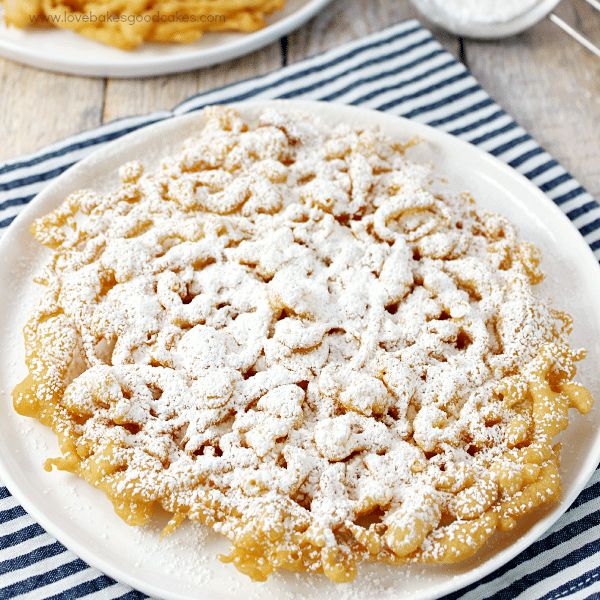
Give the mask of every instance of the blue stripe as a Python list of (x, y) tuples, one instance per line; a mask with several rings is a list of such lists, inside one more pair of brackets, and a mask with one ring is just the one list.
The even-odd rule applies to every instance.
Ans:
[(4, 228), (9, 226), (16, 217), (16, 215), (15, 215), (2, 220), (0, 220), (0, 229)]
[(488, 132), (470, 141), (475, 145), (479, 145), (484, 143), (498, 136), (513, 130), (519, 126), (515, 122), (511, 122), (506, 125), (496, 129)]
[[(48, 160), (60, 157), (74, 151), (88, 148), (117, 139), (125, 134), (136, 130), (142, 127), (158, 122), (163, 119), (152, 119), (133, 126), (130, 125), (116, 131), (99, 135), (78, 141), (60, 148), (54, 151), (41, 154), (27, 160), (6, 164), (0, 166), (0, 175), (8, 173), (19, 169), (26, 168), (38, 165)], [(128, 120), (133, 117), (126, 117), (122, 119), (116, 119), (105, 124), (102, 128), (111, 126), (113, 124), (122, 120)], [(90, 133), (92, 133), (97, 130), (91, 130)]]
[(26, 554), (22, 555), (0, 562), (0, 575), (28, 567), (42, 560), (65, 552), (65, 547), (57, 541), (47, 545), (41, 546)]
[(571, 220), (574, 220), (583, 215), (598, 207), (598, 203), (593, 200), (586, 203), (566, 213), (567, 217)]
[(554, 202), (559, 205), (563, 204), (575, 198), (580, 195), (587, 193), (581, 186), (577, 186), (576, 188), (564, 194), (553, 199)]
[[(558, 598), (564, 597), (574, 592), (579, 591), (588, 587), (600, 579), (600, 569), (596, 568), (586, 572), (580, 576), (561, 585), (551, 592), (540, 597), (538, 600), (554, 600)], [(597, 594), (595, 598), (599, 598)]]
[[(411, 69), (419, 65), (430, 61), (440, 55), (446, 54), (442, 49), (436, 48), (435, 50), (424, 56), (418, 58), (408, 63), (387, 71), (379, 72), (372, 76), (360, 78), (355, 81), (331, 94), (319, 97), (323, 101), (332, 101), (347, 93), (361, 86), (375, 82), (384, 77), (388, 77)], [(424, 42), (431, 43), (431, 40), (424, 40), (412, 46), (416, 47), (421, 46)], [(404, 54), (404, 51), (387, 56), (395, 57), (398, 54)], [(367, 66), (365, 62), (360, 68)], [(454, 61), (450, 61), (446, 64), (452, 64)]]
[(0, 210), (5, 210), (12, 207), (16, 206), (20, 206), (26, 204), (32, 200), (36, 195), (30, 195), (22, 197), (15, 198), (0, 202)]
[(449, 131), (451, 135), (459, 136), (469, 132), (482, 126), (493, 122), (505, 115), (504, 111), (499, 110), (486, 117), (478, 120), (468, 125)]
[[(598, 541), (594, 540), (560, 558), (556, 559), (544, 567), (535, 571), (527, 573), (526, 575), (489, 597), (489, 600), (501, 600), (507, 596), (513, 598), (524, 592), (534, 584), (574, 565), (588, 557), (590, 553), (596, 552), (598, 548)], [(596, 524), (600, 523), (600, 517), (598, 517)]]
[[(268, 84), (253, 88), (251, 91), (222, 97), (217, 103), (241, 101), (260, 94), (268, 90), (322, 71), (345, 63), (353, 58), (373, 49), (388, 45), (423, 29), (419, 24), (410, 29), (399, 33), (393, 33), (389, 36), (378, 41), (362, 44), (344, 55), (338, 56), (325, 61), (276, 79)], [(214, 90), (194, 95), (174, 107), (174, 113), (181, 107), (190, 103), (194, 105), (186, 111), (196, 110), (203, 106), (202, 99), (221, 92), (225, 92), (240, 85), (252, 81), (260, 82), (266, 79), (251, 77), (244, 80), (223, 86)], [(433, 41), (433, 36), (429, 36)], [(199, 103), (195, 104), (196, 99)]]
[(569, 512), (582, 505), (594, 499), (598, 496), (600, 496), (600, 482), (593, 485), (588, 486), (584, 489), (569, 508), (567, 512)]
[[(416, 49), (429, 45), (437, 45), (430, 36), (394, 52), (367, 60), (356, 67), (352, 67), (347, 70), (333, 76), (325, 77), (309, 85), (295, 89), (277, 96), (279, 99), (286, 99), (309, 93), (327, 84), (338, 80), (347, 77), (350, 73), (383, 63), (388, 62), (400, 56), (407, 54)], [(322, 97), (322, 100), (332, 100), (351, 90), (366, 84), (400, 72), (402, 72), (426, 62), (439, 55), (446, 54), (442, 49), (438, 48), (425, 56), (416, 59), (406, 64), (387, 71), (380, 72), (375, 75), (357, 80), (351, 84), (329, 95)]]
[[(113, 580), (104, 575), (102, 575), (94, 579), (83, 583), (82, 583), (70, 588), (64, 592), (59, 593), (51, 596), (47, 596), (44, 600), (65, 600), (65, 598), (72, 599), (80, 598), (111, 587), (117, 584)], [(140, 600), (147, 597), (141, 593), (133, 591), (125, 595), (134, 600)]]
[[(600, 523), (600, 512), (594, 512), (552, 533), (544, 538), (535, 542), (515, 558), (494, 572), (458, 592), (445, 596), (443, 600), (457, 600), (462, 595), (468, 592), (476, 589), (481, 585), (489, 583), (501, 577), (516, 567), (523, 562), (533, 559), (540, 554), (553, 548), (567, 541), (593, 527)], [(548, 575), (540, 575), (540, 570), (530, 572), (525, 577), (533, 575), (537, 576), (536, 581), (542, 579)], [(517, 585), (522, 578), (512, 583)], [(515, 593), (506, 597), (513, 597), (518, 594)]]
[(148, 598), (147, 597), (139, 592), (133, 590), (121, 596), (114, 600), (142, 600), (146, 598)]
[(524, 134), (497, 147), (489, 151), (490, 154), (497, 157), (519, 145), (531, 140), (531, 138), (528, 134)]
[(572, 177), (566, 172), (553, 179), (539, 186), (542, 191), (546, 192), (550, 191), (559, 185), (563, 183), (572, 179)]
[[(453, 84), (457, 82), (470, 77), (468, 73), (465, 71), (456, 75), (441, 81), (415, 93), (405, 95), (376, 107), (376, 109), (384, 112), (392, 109), (401, 104), (414, 99), (429, 95), (431, 93)], [(413, 110), (403, 115), (408, 118), (445, 105), (455, 100), (456, 96), (450, 95), (433, 103)], [(461, 97), (468, 94), (461, 91)], [(467, 88), (466, 92), (472, 88)]]
[(11, 497), (11, 495), (8, 489), (8, 488), (2, 486), (1, 488), (0, 486), (0, 500), (3, 499), (5, 499)]
[(445, 97), (437, 101), (410, 111), (404, 115), (407, 118), (412, 118), (422, 114), (439, 108), (473, 94), (482, 90), (477, 84), (462, 91)]
[(544, 173), (552, 168), (558, 166), (557, 160), (552, 159), (542, 164), (528, 172), (523, 175), (529, 179), (533, 179)]
[(580, 233), (584, 236), (589, 234), (596, 230), (596, 229), (600, 228), (600, 218), (599, 218), (579, 228)]
[(27, 514), (21, 506), (17, 504), (17, 506), (1, 511), (0, 512), (0, 524), (17, 518), (23, 516)]
[(26, 593), (58, 581), (67, 577), (85, 570), (89, 568), (81, 559), (77, 559), (47, 572), (33, 576), (0, 589), (0, 598), (10, 598), (17, 595)]
[(7, 191), (20, 187), (37, 183), (48, 181), (57, 177), (65, 171), (75, 163), (70, 163), (56, 168), (49, 171), (37, 173), (38, 174), (26, 176), (20, 179), (13, 180), (5, 183), (0, 183), (0, 192)]
[[(469, 73), (466, 70), (458, 74), (442, 80), (433, 84), (428, 87), (413, 93), (404, 95), (380, 105), (376, 109), (384, 112), (408, 101), (423, 97), (457, 82), (470, 77)], [(452, 96), (449, 96), (433, 104), (443, 106), (449, 102)], [(407, 115), (411, 116), (421, 109), (416, 109)], [(359, 105), (361, 101), (356, 101), (351, 104)], [(422, 107), (425, 109), (428, 107)]]
[(13, 533), (0, 536), (0, 549), (4, 549), (22, 543), (22, 542), (45, 534), (44, 530), (38, 523), (33, 523)]
[(534, 157), (544, 153), (544, 150), (540, 147), (535, 147), (512, 160), (507, 163), (510, 166), (516, 169), (522, 164), (527, 161)]
[[(375, 90), (353, 100), (351, 104), (360, 105), (365, 103), (388, 92), (393, 91), (398, 89), (398, 87), (406, 84), (408, 80), (402, 80), (391, 85), (382, 87)], [(435, 74), (446, 70), (454, 64), (452, 60), (425, 71), (419, 75), (411, 78), (410, 83), (415, 83), (423, 80)], [(419, 91), (414, 93), (416, 94), (411, 96), (415, 98), (426, 94)]]
[(481, 110), (494, 104), (493, 100), (489, 97), (485, 99), (451, 114), (428, 122), (429, 125), (433, 127), (439, 127), (453, 121), (468, 115), (479, 110)]

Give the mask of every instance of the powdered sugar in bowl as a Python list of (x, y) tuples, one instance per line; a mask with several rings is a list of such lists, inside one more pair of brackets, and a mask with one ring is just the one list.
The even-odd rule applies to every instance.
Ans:
[(499, 39), (518, 34), (530, 28), (543, 19), (559, 4), (560, 0), (411, 0), (415, 7), (429, 20), (436, 25), (454, 34), (467, 37), (483, 39)]

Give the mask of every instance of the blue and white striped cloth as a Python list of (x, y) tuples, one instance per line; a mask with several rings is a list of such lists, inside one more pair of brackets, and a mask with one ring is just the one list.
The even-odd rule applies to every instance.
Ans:
[[(140, 127), (212, 104), (255, 98), (304, 98), (360, 105), (415, 119), (463, 138), (503, 160), (530, 179), (564, 211), (600, 258), (600, 207), (580, 185), (490, 98), (465, 68), (450, 55), (415, 21), (407, 21), (375, 35), (263, 76), (191, 97), (171, 111), (120, 120), (65, 140), (28, 157), (0, 165), (0, 228), (7, 227), (22, 207), (68, 167), (110, 141)], [(600, 470), (594, 476), (572, 507), (544, 537), (498, 571), (446, 599), (482, 600), (528, 599), (543, 600), (600, 598)], [(83, 562), (45, 532), (24, 511), (5, 488), (0, 486), (0, 598), (59, 599), (90, 597), (95, 599), (144, 598), (142, 594), (114, 581)]]

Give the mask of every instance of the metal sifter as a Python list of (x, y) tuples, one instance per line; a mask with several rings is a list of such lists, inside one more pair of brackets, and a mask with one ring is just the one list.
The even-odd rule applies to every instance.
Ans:
[[(503, 0), (489, 0), (481, 2), (474, 0), (411, 0), (413, 4), (425, 17), (438, 26), (459, 36), (481, 39), (499, 39), (518, 34), (530, 28), (545, 18), (549, 18), (553, 23), (598, 57), (600, 57), (600, 48), (553, 12), (561, 0), (521, 0), (507, 3)], [(585, 0), (591, 6), (600, 13), (600, 0)], [(494, 12), (493, 8), (499, 8), (498, 13)]]

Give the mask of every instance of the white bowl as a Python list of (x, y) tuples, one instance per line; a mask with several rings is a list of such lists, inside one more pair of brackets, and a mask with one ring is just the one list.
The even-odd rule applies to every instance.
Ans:
[(516, 35), (532, 27), (543, 19), (558, 5), (561, 0), (540, 0), (529, 10), (505, 22), (479, 22), (474, 20), (467, 22), (459, 21), (448, 17), (446, 13), (437, 9), (430, 0), (410, 0), (419, 12), (434, 24), (450, 32), (460, 36), (477, 39), (499, 39)]

